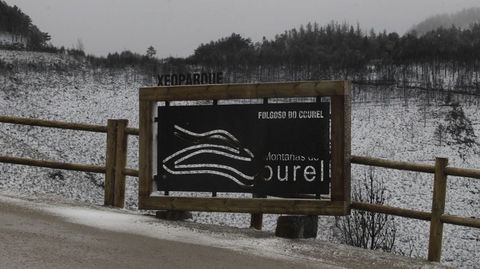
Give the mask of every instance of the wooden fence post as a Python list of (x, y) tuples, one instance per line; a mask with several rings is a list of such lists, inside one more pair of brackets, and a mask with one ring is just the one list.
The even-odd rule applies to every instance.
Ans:
[[(258, 230), (262, 230), (263, 222), (263, 214), (261, 213), (252, 213), (251, 216), (250, 227), (255, 229)], [(267, 196), (261, 195), (253, 194), (253, 198), (264, 198)]]
[(436, 158), (435, 165), (434, 186), (433, 190), (432, 205), (432, 215), (430, 225), (429, 243), (428, 256), (428, 261), (433, 261), (440, 262), (441, 256), (442, 245), (443, 229), (443, 224), (441, 220), (441, 216), (443, 215), (445, 207), (446, 187), (446, 181), (447, 177), (445, 169), (448, 164), (448, 158)]
[(106, 158), (106, 171), (104, 187), (104, 206), (114, 206), (114, 197), (115, 175), (115, 168), (117, 136), (117, 121), (110, 119), (108, 119), (107, 128)]
[(107, 125), (107, 137), (106, 160), (105, 192), (104, 203), (105, 206), (111, 206), (123, 208), (125, 199), (125, 175), (123, 172), (126, 166), (127, 156), (128, 134), (125, 132), (128, 125), (128, 120), (117, 120), (109, 119)]
[(115, 164), (114, 202), (115, 207), (123, 208), (125, 200), (125, 180), (126, 176), (123, 171), (126, 167), (127, 157), (128, 135), (126, 132), (126, 129), (128, 125), (128, 120), (121, 119), (123, 120), (116, 120), (116, 125), (117, 129), (116, 136)]
[[(261, 213), (253, 213), (249, 216), (251, 216), (250, 223), (250, 228), (253, 228), (257, 230), (262, 230), (263, 222), (263, 214)], [(254, 194), (256, 193), (252, 194), (252, 198), (266, 198), (266, 195), (264, 195)], [(268, 104), (268, 98), (264, 98), (263, 100), (263, 104)], [(256, 178), (256, 180), (260, 180), (262, 179)]]
[(261, 213), (255, 213), (251, 214), (251, 220), (250, 227), (255, 229), (258, 230), (262, 230), (263, 222), (263, 214)]

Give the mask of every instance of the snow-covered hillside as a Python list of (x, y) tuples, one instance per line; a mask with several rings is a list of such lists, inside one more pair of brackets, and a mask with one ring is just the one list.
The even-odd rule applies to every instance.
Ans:
[[(91, 69), (84, 61), (65, 56), (42, 53), (0, 51), (0, 60), (7, 64), (0, 71), (0, 114), (106, 125), (107, 119), (129, 119), (129, 126), (138, 126), (138, 101), (137, 92), (139, 87), (153, 84), (150, 78), (133, 69), (112, 70), (108, 69)], [(433, 163), (435, 157), (448, 157), (451, 166), (480, 168), (480, 137), (468, 135), (473, 141), (467, 148), (446, 131), (457, 123), (447, 116), (461, 110), (476, 135), (480, 135), (480, 98), (475, 96), (439, 94), (412, 89), (406, 90), (390, 86), (354, 86), (352, 110), (352, 154), (408, 161)], [(81, 163), (104, 164), (106, 135), (6, 124), (0, 124), (0, 155), (18, 156)], [(98, 174), (74, 172), (0, 164), (0, 191), (22, 195), (58, 195), (68, 199), (103, 204), (103, 176)], [(388, 205), (428, 211), (431, 207), (432, 175), (383, 169), (374, 169), (375, 178), (383, 181), (387, 187)], [(480, 268), (480, 230), (448, 225), (444, 229), (443, 262), (457, 267), (468, 268)], [(449, 177), (446, 213), (480, 218), (480, 180)], [(397, 252), (415, 256), (426, 257), (428, 241), (428, 222), (395, 218), (397, 229)], [(194, 221), (205, 223), (220, 223), (240, 227), (249, 227), (249, 215), (243, 214), (203, 213), (194, 213)], [(333, 217), (320, 217), (319, 238), (334, 241), (338, 240)], [(127, 188), (127, 207), (136, 208), (136, 178), (129, 177)], [(128, 167), (137, 167), (137, 154), (138, 142), (135, 137), (130, 137)], [(354, 183), (364, 179), (369, 168), (353, 164), (353, 177)], [(277, 216), (267, 215), (264, 219), (265, 229), (274, 230)], [(460, 106), (455, 109), (454, 102), (459, 102)]]

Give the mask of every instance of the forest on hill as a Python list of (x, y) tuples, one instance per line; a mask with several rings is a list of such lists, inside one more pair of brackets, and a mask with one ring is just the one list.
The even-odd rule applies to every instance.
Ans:
[(361, 70), (373, 64), (415, 64), (436, 61), (452, 61), (470, 64), (477, 62), (480, 58), (480, 24), (473, 25), (471, 29), (449, 28), (439, 28), (420, 36), (410, 33), (400, 36), (396, 32), (387, 33), (386, 31), (379, 33), (372, 31), (367, 34), (361, 31), (359, 24), (355, 27), (351, 25), (332, 23), (322, 27), (310, 23), (297, 29), (293, 29), (276, 36), (273, 40), (262, 39), (262, 42), (254, 43), (249, 39), (236, 34), (205, 44), (201, 44), (190, 57), (184, 59), (186, 64), (200, 65), (208, 67), (221, 68), (239, 68), (253, 66), (281, 66), (309, 68), (343, 70), (347, 69), (356, 71)]
[[(95, 67), (116, 68), (135, 67), (154, 78), (158, 74), (205, 71), (224, 72), (226, 82), (246, 82), (296, 80), (349, 79), (361, 84), (395, 84), (404, 87), (418, 87), (428, 89), (468, 91), (470, 93), (480, 94), (479, 70), (480, 58), (480, 23), (475, 15), (480, 13), (480, 8), (473, 8), (450, 15), (439, 15), (443, 20), (428, 18), (403, 35), (393, 32), (363, 31), (360, 25), (333, 22), (322, 26), (314, 21), (293, 29), (287, 30), (271, 39), (264, 38), (255, 42), (248, 38), (236, 33), (198, 46), (190, 56), (182, 58), (171, 57), (163, 59), (155, 58), (155, 48), (150, 47), (144, 55), (128, 51), (110, 53), (105, 57), (86, 55), (81, 47), (68, 49), (55, 47), (47, 43), (50, 39), (49, 34), (41, 31), (33, 24), (29, 16), (25, 14), (16, 6), (10, 7), (4, 1), (0, 0), (0, 31), (25, 34), (30, 38), (27, 50), (46, 51), (72, 55)], [(421, 25), (428, 25), (432, 30), (419, 31), (426, 28)], [(445, 21), (454, 22), (448, 27)]]
[[(44, 49), (48, 47), (47, 43), (51, 38), (49, 34), (45, 32), (40, 31), (38, 27), (32, 23), (31, 18), (20, 10), (17, 6), (10, 6), (4, 1), (0, 0), (0, 32), (5, 32), (16, 35), (20, 35), (25, 36), (28, 40), (28, 44), (26, 49), (33, 50), (40, 50)], [(16, 49), (23, 47), (13, 46)]]
[(224, 71), (229, 82), (244, 82), (290, 80), (343, 79), (350, 79), (360, 83), (392, 83), (421, 81), (422, 87), (438, 89), (450, 89), (459, 87), (477, 92), (479, 87), (478, 69), (480, 62), (480, 24), (473, 24), (468, 28), (461, 28), (453, 26), (449, 28), (439, 28), (421, 35), (411, 32), (401, 36), (394, 32), (376, 32), (372, 30), (367, 33), (361, 30), (359, 25), (351, 25), (332, 22), (325, 26), (320, 26), (316, 23), (310, 23), (277, 35), (271, 40), (264, 38), (259, 42), (254, 42), (249, 38), (233, 33), (229, 36), (204, 44), (199, 45), (191, 56), (183, 58), (171, 57), (159, 60), (149, 55), (142, 55), (128, 51), (108, 54), (106, 58), (89, 56), (90, 62), (96, 65), (118, 68), (129, 66), (138, 66), (143, 67), (154, 76), (158, 73), (165, 74), (198, 71)]
[(359, 25), (355, 26), (333, 22), (325, 26), (320, 26), (315, 23), (309, 23), (304, 26), (286, 31), (271, 40), (265, 38), (260, 42), (255, 43), (250, 39), (234, 33), (227, 37), (198, 46), (191, 56), (184, 58), (172, 58), (164, 59), (158, 69), (163, 73), (175, 73), (195, 70), (224, 71), (228, 81), (239, 82), (293, 80), (346, 79), (352, 80), (356, 83), (377, 84), (394, 84), (398, 86), (442, 90), (459, 90), (480, 95), (479, 73), (480, 55), (480, 24), (474, 24), (467, 28), (460, 28), (453, 26), (449, 28), (439, 28), (421, 35), (411, 32), (402, 35), (392, 32), (362, 31)]
[(480, 23), (480, 7), (473, 7), (468, 9), (464, 9), (458, 12), (451, 14), (439, 14), (429, 17), (423, 21), (413, 26), (410, 31), (422, 35), (426, 33), (441, 27), (445, 28), (449, 28), (453, 26), (464, 29), (469, 28), (476, 23)]
[[(378, 84), (397, 84), (397, 86), (442, 90), (452, 90), (480, 94), (479, 74), (480, 52), (480, 24), (479, 20), (480, 8), (470, 8), (451, 15), (445, 15), (450, 20), (433, 20), (429, 18), (415, 26), (413, 30), (401, 35), (395, 32), (364, 31), (361, 26), (334, 22), (321, 26), (317, 23), (312, 22), (276, 35), (273, 39), (264, 38), (257, 43), (248, 38), (235, 33), (211, 42), (199, 45), (191, 56), (183, 58), (164, 58), (158, 69), (163, 73), (173, 73), (193, 70), (224, 71), (231, 82), (273, 81), (284, 80), (350, 79), (357, 83)], [(418, 28), (426, 29), (426, 24), (431, 29), (420, 32)]]

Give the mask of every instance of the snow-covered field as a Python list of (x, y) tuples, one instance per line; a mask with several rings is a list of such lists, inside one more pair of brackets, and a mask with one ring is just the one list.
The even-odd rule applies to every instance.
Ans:
[[(390, 100), (389, 104), (361, 103), (353, 103), (352, 140), (352, 154), (379, 157), (396, 160), (412, 161), (433, 164), (435, 157), (448, 157), (450, 166), (479, 168), (479, 138), (475, 138), (476, 144), (464, 149), (461, 145), (446, 145), (445, 140), (441, 145), (435, 135), (435, 130), (440, 124), (449, 125), (445, 121), (446, 115), (453, 109), (449, 106), (445, 106), (445, 96), (438, 96), (428, 105), (421, 101), (421, 94), (413, 94), (414, 98), (406, 99), (401, 98)], [(378, 168), (374, 171), (376, 178), (385, 182), (389, 197), (387, 204), (400, 207), (425, 211), (430, 211), (431, 205), (433, 175), (420, 173), (398, 171)], [(445, 263), (466, 268), (478, 268), (480, 264), (480, 230), (450, 225), (446, 225), (444, 231), (443, 253), (442, 258)], [(475, 179), (448, 177), (446, 213), (470, 217), (480, 217), (480, 181)], [(399, 246), (403, 252), (411, 253), (415, 256), (427, 257), (428, 239), (429, 226), (428, 222), (396, 218), (398, 226)], [(472, 125), (476, 134), (480, 133), (480, 117), (478, 100), (460, 100), (466, 116), (472, 121)], [(354, 180), (361, 180), (367, 168), (354, 164), (353, 176)]]
[[(76, 122), (94, 123), (106, 125), (107, 119), (128, 119), (130, 126), (138, 126), (138, 88), (155, 83), (133, 69), (111, 70), (89, 68), (81, 61), (69, 57), (42, 53), (29, 53), (0, 50), (0, 60), (9, 64), (9, 69), (0, 70), (0, 115), (9, 115)], [(480, 137), (471, 137), (475, 142), (468, 147), (453, 143), (452, 136), (435, 134), (440, 125), (447, 126), (452, 124), (446, 117), (454, 108), (447, 103), (459, 102), (476, 135), (480, 135), (480, 97), (454, 95), (449, 102), (446, 95), (386, 87), (364, 87), (354, 89), (352, 109), (352, 154), (386, 158), (398, 160), (433, 163), (435, 157), (448, 157), (450, 166), (480, 168)], [(0, 155), (17, 156), (91, 164), (104, 164), (106, 135), (8, 124), (0, 124)], [(65, 171), (0, 164), (0, 192), (23, 195), (58, 196), (68, 199), (99, 204), (103, 203), (103, 176), (98, 174)], [(389, 205), (426, 211), (430, 211), (433, 175), (384, 169), (374, 169), (375, 178), (385, 182)], [(447, 225), (444, 230), (443, 263), (462, 268), (480, 268), (480, 230)], [(446, 213), (480, 218), (480, 180), (449, 177), (448, 184)], [(396, 218), (397, 232), (397, 251), (413, 256), (426, 257), (428, 241), (428, 222)], [(240, 227), (249, 227), (249, 215), (242, 214), (203, 213), (194, 213), (194, 221), (202, 223), (214, 223)], [(337, 238), (333, 217), (320, 217), (318, 237), (336, 242)], [(136, 205), (136, 179), (128, 177), (126, 206), (133, 209)], [(137, 155), (138, 139), (130, 136), (128, 167), (137, 167)], [(352, 173), (354, 183), (364, 179), (368, 168), (354, 164)], [(277, 215), (266, 215), (264, 219), (264, 229), (274, 230)]]

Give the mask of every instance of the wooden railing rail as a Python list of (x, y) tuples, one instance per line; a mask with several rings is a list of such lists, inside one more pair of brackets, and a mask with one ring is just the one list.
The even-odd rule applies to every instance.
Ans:
[(0, 156), (0, 163), (6, 163), (23, 165), (49, 168), (66, 170), (88, 172), (97, 173), (101, 173), (105, 174), (106, 170), (105, 166), (89, 165), (70, 163), (66, 163), (54, 161), (42, 160), (37, 160), (26, 158), (14, 157), (4, 156)]
[(434, 175), (432, 205), (432, 209), (431, 213), (376, 204), (372, 204), (352, 201), (351, 206), (352, 209), (378, 213), (381, 213), (415, 219), (430, 221), (430, 226), (428, 256), (428, 260), (440, 262), (441, 256), (443, 232), (443, 225), (444, 223), (475, 228), (480, 228), (480, 219), (473, 217), (463, 217), (444, 214), (447, 180), (448, 175), (480, 179), (480, 169), (468, 169), (464, 168), (448, 167), (448, 159), (444, 158), (436, 158), (435, 165), (421, 164), (411, 162), (395, 161), (369, 157), (359, 156), (351, 156), (351, 163), (378, 167), (435, 174)]
[(74, 130), (91, 132), (95, 132), (106, 133), (107, 131), (107, 126), (89, 124), (77, 123), (73, 123), (60, 121), (46, 120), (29, 118), (25, 118), (8, 116), (0, 116), (0, 122), (7, 123), (25, 125), (41, 127), (46, 127), (53, 128)]
[(69, 163), (47, 160), (38, 160), (25, 158), (6, 156), (0, 156), (0, 163), (6, 163), (48, 168), (77, 171), (99, 173), (105, 174), (105, 189), (104, 204), (108, 206), (123, 207), (125, 198), (125, 176), (138, 177), (138, 170), (126, 168), (128, 135), (138, 135), (140, 131), (136, 128), (127, 128), (128, 120), (108, 120), (108, 126), (47, 120), (6, 116), (0, 116), (0, 123), (5, 123), (63, 129), (102, 133), (107, 133), (106, 162), (105, 166)]
[(445, 214), (443, 214), (440, 218), (442, 222), (455, 225), (470, 227), (475, 228), (480, 228), (480, 219), (476, 218), (468, 218), (457, 216)]
[(411, 171), (429, 173), (434, 173), (435, 170), (435, 166), (426, 164), (420, 164), (412, 162), (396, 161), (389, 160), (378, 158), (369, 157), (361, 156), (355, 156), (351, 155), (351, 163), (378, 167), (394, 169)]
[[(432, 173), (432, 175), (435, 171), (435, 167), (434, 165), (414, 163), (415, 162), (396, 161), (379, 158), (370, 157), (362, 156), (357, 156), (351, 155), (351, 163), (356, 164), (386, 168), (401, 170), (411, 171), (415, 172)], [(447, 166), (445, 169), (445, 173), (452, 176), (467, 177), (471, 178), (480, 179), (480, 169), (449, 167)]]
[(445, 169), (445, 173), (448, 175), (454, 176), (465, 177), (471, 178), (480, 179), (480, 170), (478, 169), (457, 168), (455, 167), (446, 167)]
[(374, 204), (358, 202), (351, 202), (351, 208), (353, 209), (371, 212), (380, 213), (404, 217), (421, 220), (430, 221), (431, 219), (431, 214), (432, 213), (400, 208), (382, 205), (378, 204)]
[(126, 134), (130, 135), (139, 136), (139, 129), (137, 128), (126, 128)]
[(135, 169), (125, 168), (123, 171), (123, 172), (126, 176), (137, 177), (139, 176), (139, 171)]

